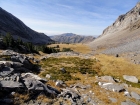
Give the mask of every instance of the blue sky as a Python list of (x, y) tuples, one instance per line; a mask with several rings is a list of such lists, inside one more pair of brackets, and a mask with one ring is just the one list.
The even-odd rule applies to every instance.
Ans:
[(28, 26), (34, 30), (39, 31), (37, 32), (42, 32), (48, 35), (55, 35), (65, 33), (73, 33), (81, 35), (100, 35), (105, 28), (110, 25), (116, 20), (118, 16), (127, 12), (135, 6), (138, 1), (139, 0), (0, 0), (0, 7), (11, 13), (15, 16), (21, 20)]

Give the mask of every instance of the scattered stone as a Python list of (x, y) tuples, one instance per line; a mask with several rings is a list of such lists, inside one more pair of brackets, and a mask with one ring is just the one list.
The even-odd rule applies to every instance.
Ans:
[(108, 82), (115, 83), (115, 79), (114, 81), (113, 77), (109, 76), (102, 76), (100, 77), (102, 81)]
[(39, 77), (39, 76), (32, 73), (22, 73), (22, 78), (25, 79), (25, 78), (34, 79), (39, 81), (43, 81), (47, 82), (48, 81)]
[(129, 92), (127, 91), (125, 91), (124, 94), (124, 96), (126, 96), (130, 98), (131, 97)]
[(1, 81), (0, 82), (0, 86), (4, 88), (19, 88), (24, 87), (23, 84), (15, 81), (7, 81), (3, 80)]
[(49, 79), (51, 78), (51, 75), (50, 74), (46, 74), (46, 76), (45, 77)]
[(63, 68), (59, 69), (64, 73), (66, 73), (66, 70)]
[(124, 79), (130, 82), (137, 83), (138, 83), (138, 79), (134, 76), (123, 75), (123, 79)]
[(57, 80), (55, 84), (55, 86), (62, 87), (64, 83), (63, 81), (59, 80)]
[(15, 54), (16, 53), (12, 50), (6, 50), (2, 52), (2, 55), (7, 55), (7, 56)]
[(76, 88), (87, 89), (91, 87), (90, 85), (83, 85), (79, 83), (69, 86), (72, 88)]
[(58, 97), (62, 97), (67, 99), (71, 101), (71, 103), (74, 103), (71, 105), (75, 104), (74, 105), (78, 102), (79, 102), (79, 105), (82, 105), (83, 101), (82, 103), (81, 98), (79, 94), (74, 90), (70, 88), (66, 88), (65, 90), (64, 88), (60, 95), (58, 95)]
[(116, 57), (119, 57), (119, 54), (116, 54)]
[(124, 101), (126, 102), (121, 102), (121, 105), (138, 105), (130, 101)]
[(115, 98), (109, 98), (109, 99), (112, 103), (116, 103), (117, 101), (117, 99)]
[(129, 93), (131, 94), (131, 97), (137, 100), (140, 100), (140, 95), (134, 92)]

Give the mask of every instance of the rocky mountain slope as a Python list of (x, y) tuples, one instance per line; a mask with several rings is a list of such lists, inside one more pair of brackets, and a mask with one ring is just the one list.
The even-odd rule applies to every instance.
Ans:
[(92, 41), (96, 38), (92, 36), (82, 36), (71, 33), (66, 33), (64, 34), (51, 36), (51, 39), (57, 41), (57, 42), (70, 43), (87, 43)]
[[(139, 31), (140, 25), (140, 3), (138, 2), (135, 7), (130, 10), (130, 11), (125, 14), (119, 16), (117, 20), (111, 25), (104, 30), (101, 36), (99, 36), (96, 40), (89, 44), (92, 48), (97, 49), (102, 49), (102, 50), (106, 49), (107, 50), (103, 52), (105, 53), (112, 54), (116, 53), (121, 53), (137, 51), (139, 50), (140, 38), (140, 29)], [(117, 52), (116, 51), (117, 49)]]
[(20, 20), (11, 14), (4, 10), (0, 7), (0, 34), (6, 34), (7, 32), (12, 34), (13, 37), (16, 38), (20, 37), (23, 41), (31, 42), (37, 44), (44, 44), (52, 42), (52, 40), (47, 36), (43, 33), (39, 33), (31, 29), (27, 26)]

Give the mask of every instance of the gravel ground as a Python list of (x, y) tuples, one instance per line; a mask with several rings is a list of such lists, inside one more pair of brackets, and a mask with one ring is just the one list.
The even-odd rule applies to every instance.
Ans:
[(140, 39), (127, 43), (124, 44), (113, 48), (109, 48), (109, 49), (103, 51), (102, 53), (107, 54), (116, 54), (129, 53), (127, 52), (131, 53), (130, 52), (136, 53), (140, 53)]

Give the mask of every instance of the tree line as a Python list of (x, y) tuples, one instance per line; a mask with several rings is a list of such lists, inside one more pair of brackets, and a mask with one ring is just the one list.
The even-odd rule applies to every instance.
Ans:
[(10, 48), (15, 49), (19, 49), (20, 51), (20, 49), (28, 51), (26, 52), (35, 53), (39, 53), (37, 52), (42, 51), (44, 53), (48, 53), (48, 54), (52, 53), (56, 53), (61, 51), (58, 49), (56, 49), (52, 47), (47, 47), (47, 45), (34, 45), (33, 43), (29, 42), (23, 42), (20, 38), (16, 39), (14, 39), (10, 33), (7, 33), (4, 37), (3, 35), (3, 39), (4, 47), (5, 49)]

